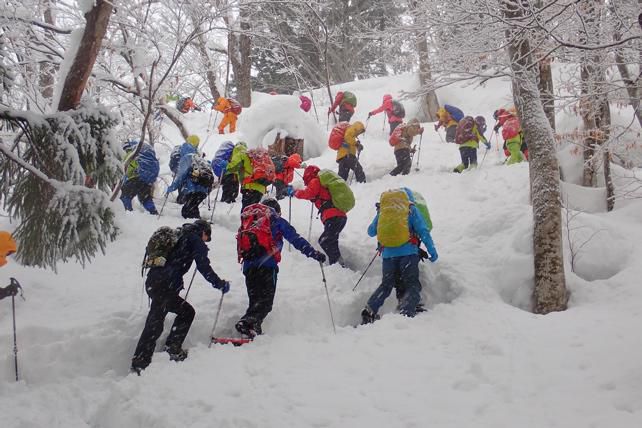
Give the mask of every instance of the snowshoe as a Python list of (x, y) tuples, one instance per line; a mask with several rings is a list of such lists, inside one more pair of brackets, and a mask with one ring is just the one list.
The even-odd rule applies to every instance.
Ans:
[(251, 340), (259, 334), (261, 333), (260, 328), (255, 328), (253, 324), (244, 320), (240, 320), (235, 326), (235, 328), (242, 336)]
[(212, 337), (211, 339), (212, 343), (217, 344), (225, 345), (227, 344), (231, 344), (237, 347), (242, 345), (253, 341), (253, 339), (248, 337)]

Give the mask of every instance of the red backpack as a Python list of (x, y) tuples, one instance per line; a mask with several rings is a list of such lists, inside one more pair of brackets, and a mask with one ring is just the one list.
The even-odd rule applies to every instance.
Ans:
[(242, 111), (242, 107), (240, 103), (236, 100), (231, 98), (226, 99), (229, 101), (230, 105), (230, 109), (234, 114), (239, 115)]
[(332, 130), (329, 137), (328, 145), (331, 149), (336, 150), (340, 149), (344, 141), (344, 135), (347, 129), (350, 125), (350, 123), (346, 121), (342, 122), (339, 122)]
[(395, 128), (395, 129), (389, 138), (389, 145), (393, 147), (397, 145), (401, 142), (403, 130), (405, 125), (400, 125)]
[(253, 170), (252, 175), (245, 179), (249, 182), (256, 182), (266, 186), (272, 183), (275, 178), (275, 166), (270, 156), (266, 150), (262, 148), (255, 148), (247, 151), (247, 154), (251, 161)]
[(239, 262), (255, 260), (267, 256), (273, 257), (277, 263), (280, 262), (281, 256), (278, 248), (272, 235), (271, 226), (271, 218), (273, 214), (273, 209), (260, 203), (256, 203), (248, 206), (241, 212), (241, 225), (236, 236), (237, 242), (237, 253)]
[(502, 127), (502, 136), (504, 140), (508, 140), (517, 136), (521, 131), (521, 125), (519, 119), (514, 116), (509, 117), (504, 123)]

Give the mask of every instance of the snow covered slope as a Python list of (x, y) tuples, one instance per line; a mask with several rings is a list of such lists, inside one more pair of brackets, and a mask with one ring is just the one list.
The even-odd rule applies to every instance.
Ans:
[[(308, 427), (601, 427), (636, 428), (642, 425), (642, 358), (641, 311), (642, 202), (633, 202), (609, 214), (583, 214), (572, 219), (570, 241), (577, 249), (595, 230), (600, 232), (576, 253), (575, 275), (567, 265), (567, 275), (572, 294), (569, 311), (541, 317), (527, 312), (533, 273), (527, 164), (506, 167), (494, 145), (477, 170), (458, 175), (449, 172), (460, 160), (455, 146), (442, 143), (430, 124), (425, 124), (420, 169), (404, 177), (389, 177), (395, 161), (378, 116), (370, 120), (361, 157), (369, 182), (353, 186), (358, 200), (339, 243), (350, 268), (327, 267), (326, 273), (338, 334), (333, 333), (319, 265), (294, 251), (283, 254), (274, 309), (263, 324), (266, 334), (244, 347), (207, 346), (220, 295), (197, 274), (189, 298), (198, 313), (185, 344), (190, 350), (189, 358), (178, 365), (159, 352), (141, 377), (129, 374), (129, 363), (148, 310), (139, 268), (147, 238), (160, 225), (181, 225), (180, 207), (169, 202), (160, 221), (142, 212), (126, 213), (118, 208), (122, 236), (84, 270), (72, 263), (60, 266), (58, 274), (18, 266), (14, 261), (0, 270), (1, 278), (17, 277), (25, 288), (27, 302), (17, 301), (18, 345), (22, 381), (14, 383), (10, 301), (0, 301), (0, 427), (8, 427)], [(366, 299), (379, 283), (382, 269), (378, 258), (355, 292), (350, 291), (374, 253), (376, 242), (364, 233), (374, 214), (374, 204), (382, 191), (405, 185), (421, 192), (428, 202), (434, 224), (433, 236), (440, 258), (436, 264), (421, 263), (420, 270), (428, 311), (411, 320), (396, 314), (394, 296), (382, 308), (383, 319), (372, 325), (354, 328)], [(214, 269), (233, 284), (225, 299), (217, 333), (228, 334), (248, 304), (243, 279), (234, 251), (239, 206), (218, 205), (214, 217), (213, 238), (209, 246)], [(508, 100), (509, 85), (491, 81), (469, 97), (470, 88), (451, 89), (441, 95), (442, 101), (460, 105), (467, 112), (489, 116), (497, 103)], [(404, 76), (344, 85), (359, 96), (357, 119), (364, 119), (385, 93), (412, 89), (412, 78)], [(292, 224), (306, 237), (311, 204), (295, 199), (292, 203)], [(208, 113), (191, 113), (189, 125), (206, 140)], [(308, 162), (335, 169), (334, 152), (325, 151)], [(210, 135), (204, 149), (211, 154), (227, 136)], [(319, 219), (313, 218), (312, 244), (322, 231)], [(180, 142), (170, 127), (162, 132)], [(286, 201), (282, 204), (284, 217), (290, 215)]]

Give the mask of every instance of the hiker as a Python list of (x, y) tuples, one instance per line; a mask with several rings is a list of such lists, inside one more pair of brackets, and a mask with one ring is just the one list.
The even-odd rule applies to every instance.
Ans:
[(452, 170), (456, 173), (461, 173), (467, 169), (477, 167), (477, 150), (479, 147), (479, 142), (485, 140), (478, 130), (476, 120), (471, 116), (466, 116), (458, 122), (456, 133), (455, 143), (459, 146), (459, 150), (461, 159), (461, 163)]
[[(17, 245), (15, 241), (12, 237), (10, 233), (5, 231), (0, 231), (0, 267), (4, 266), (7, 262), (7, 257), (13, 254), (17, 251)], [(14, 296), (18, 294), (18, 287), (12, 283), (4, 288), (0, 286), (0, 300), (6, 297), (10, 297)]]
[(218, 149), (212, 161), (212, 167), (214, 174), (218, 177), (219, 183), (222, 188), (221, 202), (231, 204), (235, 202), (239, 192), (239, 182), (238, 175), (232, 172), (227, 171), (227, 166), (231, 160), (235, 144), (230, 141), (224, 141)]
[[(317, 166), (311, 165), (304, 170), (303, 181), (307, 188), (295, 190), (290, 185), (288, 188), (288, 196), (293, 196), (299, 199), (311, 200), (319, 211), (324, 228), (318, 242), (328, 257), (328, 264), (331, 265), (338, 262), (343, 267), (345, 267), (345, 263), (341, 255), (338, 242), (339, 236), (346, 224), (347, 220), (347, 213), (336, 207), (333, 202), (333, 197), (328, 188), (322, 184), (319, 175), (320, 170)], [(325, 172), (335, 174), (337, 178), (341, 180), (334, 172), (325, 170)], [(345, 186), (349, 189), (344, 181)]]
[(271, 157), (275, 168), (275, 178), (273, 184), (275, 191), (276, 200), (280, 200), (288, 196), (287, 187), (294, 180), (294, 170), (302, 167), (302, 161), (301, 157), (298, 153), (294, 153), (288, 157), (284, 155), (276, 155)]
[(458, 122), (463, 118), (464, 114), (459, 108), (446, 104), (444, 106), (439, 108), (436, 114), (438, 118), (438, 122), (434, 125), (437, 132), (442, 125), (446, 130), (446, 143), (455, 143), (455, 139)]
[[(358, 121), (351, 125), (346, 122), (340, 122), (332, 131), (330, 138), (337, 138), (340, 142), (337, 146), (336, 162), (338, 163), (338, 175), (347, 182), (350, 171), (354, 172), (356, 181), (362, 183), (366, 183), (366, 177), (363, 169), (358, 157), (363, 149), (363, 146), (357, 137), (365, 132), (365, 128), (362, 122)], [(335, 129), (343, 129), (343, 135), (335, 134)], [(331, 147), (336, 143), (329, 142)]]
[[(123, 180), (120, 199), (126, 211), (133, 211), (132, 200), (136, 196), (145, 209), (152, 215), (158, 215), (152, 196), (153, 190), (153, 186), (158, 176), (160, 168), (159, 163), (154, 150), (151, 145), (144, 143), (137, 157), (130, 162)], [(123, 144), (123, 149), (128, 156), (134, 152), (139, 143), (138, 141), (130, 140)]]
[(300, 108), (306, 113), (310, 111), (312, 104), (312, 102), (310, 98), (306, 96), (302, 95), (299, 96), (300, 104)]
[(387, 116), (390, 128), (389, 136), (393, 133), (396, 127), (402, 123), (405, 116), (405, 110), (403, 106), (399, 101), (393, 100), (391, 94), (385, 94), (383, 97), (382, 105), (376, 109), (368, 113), (368, 119), (373, 116), (385, 111)]
[(274, 165), (267, 151), (263, 148), (247, 149), (247, 145), (243, 142), (239, 142), (233, 150), (231, 159), (226, 170), (237, 175), (241, 184), (242, 204), (241, 211), (248, 206), (260, 202), (266, 191), (267, 186), (273, 182), (275, 175)]
[(236, 100), (229, 98), (219, 97), (216, 103), (211, 108), (217, 111), (223, 113), (223, 117), (218, 126), (219, 134), (224, 134), (225, 127), (229, 125), (229, 132), (233, 134), (236, 130), (236, 124), (238, 116), (241, 113), (242, 109), (241, 105)]
[(415, 136), (422, 134), (424, 130), (418, 119), (414, 118), (407, 123), (397, 127), (391, 135), (389, 139), (389, 144), (394, 147), (394, 154), (398, 165), (390, 172), (390, 175), (395, 176), (399, 174), (406, 175), (410, 173), (412, 162), (412, 155), (415, 149), (412, 146), (412, 142)]
[(194, 102), (191, 97), (184, 97), (179, 99), (176, 103), (176, 107), (181, 113), (185, 114), (189, 112), (194, 110), (199, 111), (201, 111), (201, 108), (197, 106)]
[(316, 250), (302, 237), (298, 234), (294, 227), (281, 217), (281, 211), (278, 201), (272, 198), (266, 198), (261, 203), (249, 205), (241, 213), (241, 224), (237, 236), (238, 261), (244, 263), (242, 268), (248, 293), (248, 307), (245, 313), (235, 325), (237, 331), (247, 337), (252, 338), (263, 333), (262, 324), (266, 316), (271, 312), (275, 295), (278, 274), (279, 270), (278, 265), (281, 259), (281, 251), (283, 247), (283, 237), (304, 255), (323, 263), (326, 259), (324, 254)]
[(410, 200), (404, 188), (385, 192), (381, 194), (376, 215), (368, 228), (368, 235), (372, 237), (376, 236), (380, 246), (383, 260), (382, 267), (382, 282), (368, 300), (361, 314), (363, 324), (371, 323), (379, 318), (378, 311), (397, 283), (401, 292), (400, 313), (409, 317), (414, 317), (421, 297), (421, 286), (418, 265), (420, 258), (417, 242), (419, 238), (426, 248), (431, 262), (437, 261), (438, 257), (433, 241), (426, 222), (419, 210)]
[(493, 117), (497, 122), (493, 130), (498, 133), (500, 127), (502, 130), (502, 137), (504, 140), (504, 148), (506, 156), (508, 156), (507, 165), (510, 165), (524, 161), (524, 156), (523, 152), (526, 152), (525, 156), (527, 157), (527, 147), (524, 141), (520, 120), (516, 115), (505, 109), (499, 109), (494, 112)]
[(197, 150), (200, 140), (198, 136), (194, 135), (190, 135), (181, 147), (180, 152), (181, 155), (176, 174), (173, 181), (167, 190), (167, 194), (179, 189), (184, 198), (184, 204), (181, 211), (183, 218), (200, 218), (199, 204), (206, 198), (210, 191), (214, 181), (214, 177), (210, 163), (201, 157)]
[(195, 314), (194, 308), (179, 295), (184, 286), (183, 277), (190, 269), (192, 262), (196, 262), (196, 268), (209, 283), (224, 294), (230, 290), (230, 283), (220, 278), (212, 268), (207, 254), (209, 250), (205, 243), (211, 241), (211, 227), (208, 222), (200, 219), (191, 224), (185, 224), (181, 227), (177, 241), (169, 251), (166, 260), (162, 258), (163, 262), (151, 261), (145, 284), (145, 289), (151, 301), (149, 312), (131, 363), (131, 370), (138, 374), (150, 364), (157, 340), (163, 332), (163, 326), (167, 312), (175, 313), (176, 317), (165, 344), (164, 349), (173, 361), (183, 361), (187, 356), (187, 351), (182, 348), (183, 342), (188, 333)]
[(335, 99), (332, 105), (328, 110), (328, 115), (335, 112), (338, 106), (339, 112), (338, 121), (341, 122), (345, 121), (348, 122), (354, 114), (355, 108), (357, 105), (357, 99), (353, 92), (346, 91), (336, 93)]

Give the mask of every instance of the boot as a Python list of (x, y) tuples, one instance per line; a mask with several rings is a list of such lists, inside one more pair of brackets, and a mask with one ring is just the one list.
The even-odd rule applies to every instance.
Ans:
[(380, 320), (380, 316), (372, 311), (369, 307), (365, 307), (361, 313), (362, 319), (362, 325), (370, 324), (375, 322), (373, 321)]
[(241, 335), (246, 337), (252, 339), (258, 334), (259, 334), (251, 323), (245, 320), (240, 320), (240, 321), (236, 323), (235, 328)]
[(186, 359), (188, 355), (188, 351), (183, 349), (179, 346), (168, 346), (166, 345), (164, 350), (169, 354), (170, 360), (170, 361), (174, 361), (178, 362), (182, 361)]

